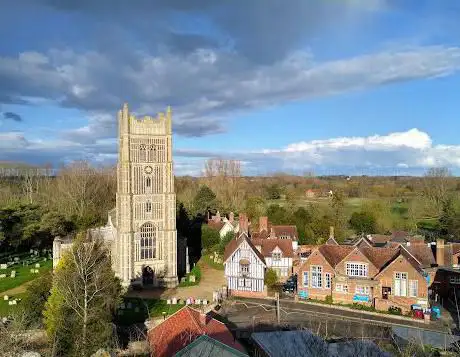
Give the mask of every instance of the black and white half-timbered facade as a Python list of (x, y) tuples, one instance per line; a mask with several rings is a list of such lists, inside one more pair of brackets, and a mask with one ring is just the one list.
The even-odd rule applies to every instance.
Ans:
[(237, 238), (232, 240), (226, 247), (224, 257), (225, 277), (226, 275), (228, 289), (232, 295), (251, 295), (251, 293), (260, 294), (264, 294), (265, 291), (264, 280), (266, 265), (263, 255), (256, 248), (249, 238), (246, 232), (242, 232)]

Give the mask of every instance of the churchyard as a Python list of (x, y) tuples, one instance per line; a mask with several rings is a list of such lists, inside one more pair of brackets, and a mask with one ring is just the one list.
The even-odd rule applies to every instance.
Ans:
[(25, 294), (27, 283), (35, 279), (41, 275), (52, 270), (52, 254), (50, 250), (45, 250), (41, 251), (35, 250), (31, 250), (27, 253), (4, 255), (0, 257), (0, 317), (6, 316), (16, 309), (20, 304)]

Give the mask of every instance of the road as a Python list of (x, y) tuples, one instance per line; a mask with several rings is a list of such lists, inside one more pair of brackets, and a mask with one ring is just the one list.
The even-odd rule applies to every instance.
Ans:
[(327, 336), (344, 337), (389, 338), (391, 327), (401, 327), (420, 330), (447, 333), (446, 327), (436, 323), (425, 324), (415, 321), (393, 319), (384, 315), (380, 316), (365, 314), (359, 311), (350, 311), (334, 309), (329, 307), (298, 303), (288, 300), (280, 300), (280, 320), (278, 325), (275, 302), (263, 299), (239, 299), (230, 301), (222, 313), (230, 322), (234, 330), (251, 331), (272, 330), (280, 327), (293, 328), (307, 328)]

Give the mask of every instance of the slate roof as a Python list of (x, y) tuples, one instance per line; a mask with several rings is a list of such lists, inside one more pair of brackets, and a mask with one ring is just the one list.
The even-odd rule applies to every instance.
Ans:
[(236, 341), (226, 325), (213, 318), (187, 306), (185, 306), (158, 325), (148, 331), (148, 339), (151, 350), (156, 357), (170, 357), (188, 345), (200, 336), (205, 334), (217, 340), (226, 345), (243, 352), (246, 350)]
[(216, 356), (225, 357), (248, 357), (248, 355), (243, 353), (220, 342), (206, 335), (202, 335), (195, 340), (190, 344), (175, 354), (175, 357), (212, 357)]
[(328, 356), (328, 344), (320, 337), (315, 335), (309, 331), (305, 330), (297, 330), (295, 331), (256, 332), (252, 334), (251, 338), (260, 349), (269, 357), (287, 356), (306, 357), (317, 357)]
[(239, 236), (229, 242), (225, 248), (224, 255), (224, 262), (232, 255), (244, 240), (246, 241), (251, 248), (263, 263), (265, 264), (265, 260), (263, 255), (262, 254), (254, 245), (252, 241), (248, 237), (245, 233), (241, 233)]

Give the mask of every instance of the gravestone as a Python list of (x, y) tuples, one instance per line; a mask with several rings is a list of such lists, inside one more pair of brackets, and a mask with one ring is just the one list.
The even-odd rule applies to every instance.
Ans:
[(128, 302), (127, 305), (127, 309), (132, 309), (132, 307), (133, 307), (131, 302)]
[(8, 295), (4, 295), (4, 301), (8, 301), (9, 300), (9, 296)]
[(35, 266), (35, 268), (40, 268), (40, 264), (38, 263), (36, 263)]
[(207, 305), (208, 303), (208, 302), (205, 298), (202, 302), (203, 305)]
[(8, 265), (7, 267), (7, 264), (0, 264), (0, 269), (3, 269), (1, 270), (6, 269), (7, 269)]
[(169, 305), (171, 304), (171, 300), (169, 299), (168, 298), (166, 302), (168, 306)]
[(172, 299), (172, 304), (175, 305), (177, 304), (177, 299), (178, 298), (174, 297)]
[(6, 278), (7, 275), (5, 274), (0, 274), (0, 278)]
[(189, 275), (189, 282), (195, 282), (196, 280), (195, 275)]
[(19, 262), (20, 258), (19, 260), (19, 257), (14, 257), (14, 262)]
[(10, 276), (11, 278), (15, 278), (16, 274), (16, 271), (14, 270), (12, 270)]

